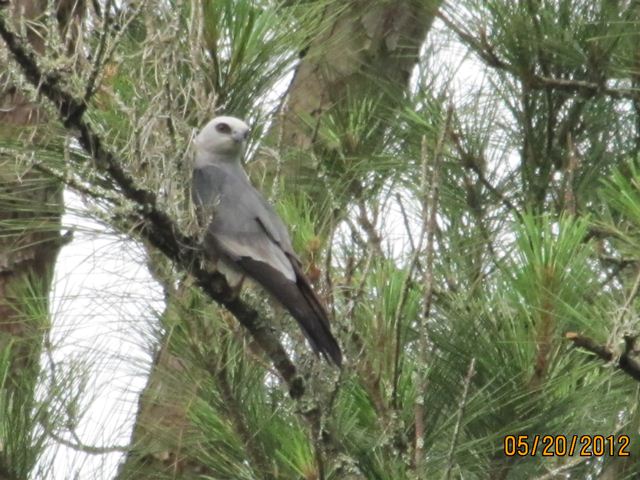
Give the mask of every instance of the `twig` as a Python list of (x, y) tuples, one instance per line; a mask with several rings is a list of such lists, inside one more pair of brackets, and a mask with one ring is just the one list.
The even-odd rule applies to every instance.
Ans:
[[(123, 445), (99, 446), (87, 445), (80, 439), (76, 431), (73, 428), (68, 430), (73, 438), (73, 441), (64, 438), (54, 431), (54, 429), (50, 423), (48, 418), (48, 414), (38, 416), (39, 422), (44, 432), (58, 443), (74, 450), (93, 455), (102, 455), (110, 453), (123, 452), (129, 452), (131, 448), (128, 446)], [(48, 353), (50, 365), (54, 368), (54, 364), (49, 351)]]
[[(328, 244), (327, 252), (325, 256), (325, 264), (324, 268), (325, 276), (325, 282), (327, 290), (328, 300), (330, 308), (331, 314), (331, 318), (336, 319), (336, 311), (334, 291), (332, 271), (333, 249), (333, 242), (330, 240)], [(334, 235), (336, 229), (332, 229), (332, 235)]]
[[(424, 278), (423, 311), (417, 322), (418, 338), (418, 360), (421, 370), (427, 361), (428, 343), (428, 336), (426, 326), (431, 314), (434, 292), (434, 276), (433, 267), (435, 251), (435, 238), (437, 230), (437, 217), (440, 183), (440, 165), (445, 141), (449, 135), (453, 114), (453, 106), (449, 105), (444, 123), (435, 148), (430, 181), (427, 190), (427, 176), (428, 172), (427, 155), (423, 154), (424, 158), (422, 163), (422, 187), (424, 194), (422, 209), (423, 229), (426, 234), (426, 256)], [(418, 371), (417, 397), (414, 407), (415, 425), (415, 444), (414, 461), (418, 472), (424, 459), (424, 438), (425, 434), (424, 415), (424, 401), (426, 386), (426, 380), (424, 371)]]
[(132, 451), (130, 446), (120, 446), (116, 445), (110, 446), (94, 446), (85, 444), (81, 442), (77, 435), (74, 435), (74, 441), (71, 441), (64, 438), (50, 430), (46, 430), (47, 434), (58, 443), (74, 450), (93, 455), (103, 455), (111, 453), (124, 453)]
[[(73, 441), (65, 439), (57, 433), (49, 421), (48, 407), (44, 406), (43, 414), (37, 416), (40, 425), (46, 434), (58, 443), (74, 450), (93, 455), (102, 455), (117, 452), (129, 452), (131, 447), (122, 445), (100, 446), (86, 445), (80, 438), (75, 429), (67, 427), (67, 430), (73, 439)], [(58, 375), (55, 361), (52, 354), (50, 334), (47, 330), (45, 337), (44, 344), (51, 381), (54, 385), (53, 392), (65, 387), (57, 382)]]
[(56, 171), (50, 168), (41, 162), (33, 163), (34, 170), (38, 171), (66, 185), (76, 192), (99, 201), (106, 201), (113, 205), (122, 207), (123, 205), (120, 198), (113, 195), (109, 195), (106, 191), (102, 192), (91, 188), (91, 187), (84, 185), (74, 178), (61, 172)]
[(600, 289), (604, 290), (607, 285), (615, 278), (626, 268), (636, 263), (636, 260), (630, 260), (623, 258), (617, 258), (610, 256), (601, 255), (597, 257), (606, 269), (608, 265), (611, 265), (611, 271), (607, 275), (604, 280), (600, 282), (599, 287)]
[(583, 463), (592, 457), (586, 456), (579, 456), (564, 464), (558, 467), (548, 471), (547, 473), (541, 476), (535, 478), (534, 480), (555, 480), (559, 478), (568, 478), (566, 477), (560, 477), (560, 473), (561, 474)]
[(462, 29), (452, 20), (440, 11), (435, 15), (442, 20), (444, 24), (456, 34), (463, 43), (467, 45), (491, 67), (507, 72), (515, 76), (531, 90), (539, 90), (551, 87), (557, 90), (589, 96), (600, 93), (615, 99), (628, 99), (637, 101), (640, 97), (640, 91), (633, 88), (610, 88), (605, 84), (573, 79), (556, 78), (539, 75), (527, 70), (526, 75), (516, 67), (511, 65), (497, 56), (493, 47), (488, 43), (485, 35), (481, 31), (479, 40), (469, 32)]
[(577, 204), (575, 196), (574, 185), (575, 171), (577, 170), (579, 159), (577, 155), (575, 146), (571, 134), (569, 133), (566, 135), (567, 139), (567, 152), (568, 159), (564, 184), (564, 196), (563, 200), (564, 206), (564, 210), (575, 216), (577, 212)]
[(380, 258), (384, 258), (384, 254), (381, 247), (381, 239), (374, 225), (369, 218), (362, 196), (358, 202), (359, 214), (357, 218), (359, 226), (365, 231), (367, 238), (367, 242), (368, 244)]
[(484, 187), (502, 203), (505, 208), (516, 216), (516, 217), (522, 224), (523, 220), (522, 215), (516, 206), (488, 180), (479, 165), (479, 159), (476, 158), (464, 149), (460, 137), (457, 133), (452, 133), (451, 138), (462, 161), (462, 166), (474, 172)]
[(405, 228), (412, 252), (416, 252), (416, 246), (415, 242), (411, 233), (410, 224), (409, 218), (404, 206), (401, 195), (398, 193), (396, 193), (395, 198), (399, 205)]
[[(141, 13), (146, 3), (144, 0), (140, 1), (137, 6), (129, 15), (126, 21), (115, 28), (108, 29), (114, 21), (109, 11), (113, 5), (113, 0), (108, 0), (104, 10), (103, 24), (104, 28), (98, 49), (91, 74), (85, 87), (85, 93), (84, 100), (87, 104), (92, 95), (97, 91), (104, 75), (104, 68), (102, 68), (112, 57), (116, 46), (128, 30), (129, 26)], [(109, 48), (108, 40), (111, 35), (112, 39), (111, 44), (113, 46)]]
[(103, 67), (103, 61), (107, 46), (108, 39), (111, 34), (112, 17), (110, 11), (114, 0), (107, 0), (105, 7), (105, 14), (102, 20), (102, 31), (100, 37), (97, 53), (95, 55), (91, 71), (88, 78), (85, 88), (84, 98), (84, 102), (88, 103), (90, 99), (96, 90), (96, 83)]
[[(575, 332), (568, 332), (564, 335), (566, 339), (572, 341), (575, 346), (587, 350), (606, 362), (610, 362), (615, 359), (615, 355), (608, 346), (599, 344), (591, 338), (582, 335)], [(617, 367), (636, 381), (640, 382), (640, 365), (634, 357), (637, 355), (635, 351), (635, 338), (630, 337), (626, 337), (626, 350), (619, 358), (617, 362)]]
[(476, 361), (475, 357), (471, 359), (467, 373), (464, 380), (462, 396), (459, 407), (457, 420), (453, 432), (451, 444), (447, 458), (447, 469), (443, 475), (443, 479), (447, 480), (450, 478), (453, 467), (453, 463), (454, 453), (457, 446), (460, 430), (460, 428), (466, 407), (471, 381), (475, 373), (475, 365)]
[[(433, 283), (433, 268), (435, 235), (437, 228), (437, 210), (440, 182), (440, 163), (445, 141), (449, 135), (453, 111), (452, 105), (447, 110), (445, 121), (434, 149), (431, 170), (431, 179), (428, 178), (429, 158), (427, 151), (426, 139), (423, 137), (421, 152), (422, 161), (421, 188), (423, 193), (422, 206), (422, 227), (417, 247), (414, 252), (405, 278), (400, 300), (396, 312), (396, 329), (392, 402), (396, 406), (397, 398), (397, 391), (401, 367), (401, 327), (400, 314), (408, 295), (409, 281), (413, 271), (417, 265), (423, 242), (426, 237), (426, 260), (424, 276), (424, 305), (422, 314), (418, 318), (417, 324), (418, 338), (418, 363), (426, 362), (428, 347), (427, 334), (425, 326), (430, 316), (434, 290)], [(426, 388), (426, 380), (423, 372), (418, 372), (417, 391), (414, 407), (415, 436), (414, 462), (416, 470), (420, 470), (423, 458), (425, 429), (424, 422), (424, 396)]]
[(640, 265), (636, 265), (636, 274), (634, 282), (623, 306), (619, 309), (608, 337), (607, 346), (614, 344), (619, 340), (619, 336), (623, 328), (625, 316), (629, 313), (632, 302), (636, 299), (640, 290)]

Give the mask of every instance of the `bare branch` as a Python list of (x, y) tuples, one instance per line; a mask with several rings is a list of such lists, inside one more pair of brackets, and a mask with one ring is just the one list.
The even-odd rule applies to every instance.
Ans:
[(445, 480), (449, 479), (451, 477), (451, 473), (453, 466), (453, 461), (455, 450), (457, 445), (462, 421), (465, 411), (469, 393), (469, 389), (472, 379), (475, 374), (475, 367), (476, 359), (472, 358), (469, 365), (467, 373), (464, 380), (462, 396), (458, 410), (458, 415), (453, 434), (447, 460), (447, 468), (443, 476)]
[[(426, 326), (430, 316), (434, 293), (434, 274), (433, 269), (437, 224), (437, 216), (440, 186), (440, 165), (446, 139), (449, 135), (453, 116), (453, 106), (449, 105), (444, 122), (437, 141), (433, 155), (430, 178), (428, 178), (429, 162), (429, 156), (426, 150), (426, 142), (423, 138), (422, 155), (422, 173), (421, 186), (423, 194), (422, 203), (422, 231), (419, 241), (419, 246), (426, 235), (425, 269), (423, 279), (424, 288), (423, 297), (424, 302), (422, 315), (418, 319), (418, 348), (420, 360), (426, 365), (429, 346)], [(414, 462), (419, 471), (424, 458), (425, 417), (424, 404), (425, 391), (427, 387), (425, 372), (418, 372), (418, 389), (414, 406), (415, 428), (415, 443)], [(396, 340), (396, 368), (398, 363), (399, 351), (399, 326)], [(419, 251), (416, 251), (411, 267), (412, 271), (417, 263)], [(394, 380), (394, 392), (395, 394), (399, 374), (397, 368)], [(404, 293), (403, 304), (406, 297)]]
[[(618, 358), (617, 367), (636, 381), (640, 382), (640, 363), (637, 358), (638, 354), (636, 344), (636, 337), (625, 337), (626, 345), (625, 352)], [(599, 344), (594, 340), (590, 338), (574, 332), (567, 332), (564, 337), (573, 342), (574, 346), (587, 350), (606, 362), (612, 362), (615, 358), (615, 354), (608, 346)]]

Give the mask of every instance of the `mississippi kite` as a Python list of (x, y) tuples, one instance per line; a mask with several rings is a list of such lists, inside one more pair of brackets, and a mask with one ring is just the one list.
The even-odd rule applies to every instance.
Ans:
[(200, 211), (211, 215), (205, 236), (204, 245), (206, 253), (216, 264), (218, 270), (226, 276), (230, 283), (240, 285), (245, 275), (252, 278), (286, 308), (297, 321), (315, 352), (320, 354), (340, 367), (342, 359), (340, 347), (331, 332), (327, 312), (302, 270), (300, 262), (293, 250), (288, 232), (282, 221), (266, 200), (251, 184), (241, 164), (249, 128), (242, 120), (227, 116), (219, 116), (210, 121), (195, 138), (195, 163), (193, 173), (192, 196)]

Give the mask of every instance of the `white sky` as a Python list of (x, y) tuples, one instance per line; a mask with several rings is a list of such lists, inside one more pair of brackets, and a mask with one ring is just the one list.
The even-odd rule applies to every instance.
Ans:
[[(162, 292), (141, 262), (144, 258), (142, 250), (136, 243), (116, 234), (84, 215), (76, 215), (71, 211), (84, 209), (81, 199), (76, 195), (67, 191), (64, 197), (68, 212), (62, 217), (65, 228), (72, 226), (76, 228), (73, 241), (61, 250), (56, 267), (52, 297), (53, 326), (51, 337), (54, 347), (52, 356), (60, 370), (75, 362), (89, 367), (86, 391), (87, 414), (79, 423), (77, 434), (84, 444), (97, 447), (119, 445), (127, 445), (137, 405), (137, 395), (146, 384), (146, 373), (151, 361), (149, 345), (153, 340), (152, 329), (158, 327), (157, 314), (163, 310)], [(62, 446), (50, 449), (49, 454), (55, 456), (54, 479), (68, 479), (77, 472), (80, 478), (112, 478), (120, 454), (88, 455)], [(68, 434), (60, 433), (63, 438), (72, 440)]]

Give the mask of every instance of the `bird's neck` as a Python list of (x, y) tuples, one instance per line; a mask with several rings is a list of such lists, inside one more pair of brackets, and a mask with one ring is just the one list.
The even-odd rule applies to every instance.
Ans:
[(226, 162), (216, 162), (216, 165), (224, 169), (228, 172), (240, 177), (244, 178), (248, 178), (246, 173), (240, 161), (236, 159), (237, 160)]
[(241, 162), (240, 158), (236, 155), (230, 154), (218, 154), (214, 155), (207, 152), (196, 152), (195, 159), (195, 168), (201, 168), (205, 167), (209, 165), (226, 166), (236, 166), (242, 170)]
[(212, 155), (207, 153), (197, 152), (195, 160), (194, 168), (205, 168), (210, 166), (214, 166), (222, 169), (236, 176), (243, 178), (247, 178), (246, 173), (242, 165), (240, 160), (237, 156), (227, 155)]

